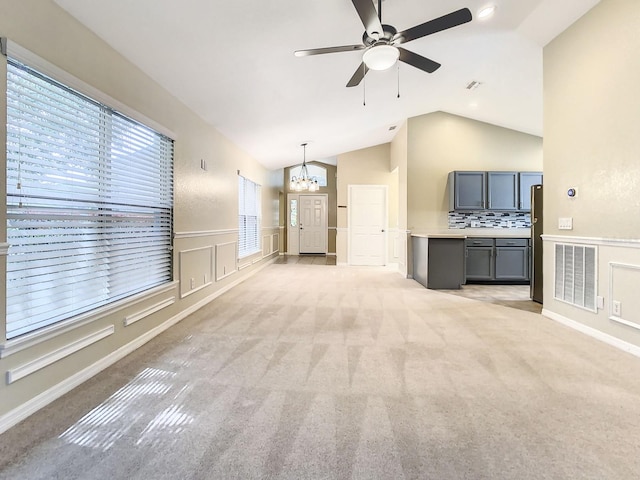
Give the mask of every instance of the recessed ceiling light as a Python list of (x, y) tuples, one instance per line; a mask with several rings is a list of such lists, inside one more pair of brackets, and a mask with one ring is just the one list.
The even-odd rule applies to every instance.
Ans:
[(479, 10), (477, 15), (479, 19), (485, 19), (493, 15), (496, 9), (496, 5), (487, 5)]

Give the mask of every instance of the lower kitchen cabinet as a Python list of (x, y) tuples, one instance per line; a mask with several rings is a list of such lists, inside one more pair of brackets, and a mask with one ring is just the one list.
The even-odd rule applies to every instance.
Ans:
[(530, 253), (529, 242), (528, 238), (467, 238), (465, 255), (466, 277), (467, 282), (516, 283), (526, 283), (529, 279), (529, 257)]
[(466, 272), (466, 280), (485, 281), (490, 281), (494, 279), (494, 269), (495, 265), (494, 258), (494, 239), (490, 238), (468, 238), (466, 241), (465, 262)]
[(529, 277), (528, 273), (529, 267), (529, 254), (528, 239), (496, 239), (495, 254), (495, 280), (520, 281), (527, 281)]
[(460, 289), (465, 282), (464, 239), (460, 237), (442, 238), (430, 238), (412, 235), (413, 279), (430, 289)]

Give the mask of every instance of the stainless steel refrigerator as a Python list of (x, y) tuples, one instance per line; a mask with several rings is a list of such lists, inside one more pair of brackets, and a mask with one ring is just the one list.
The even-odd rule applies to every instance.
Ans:
[(543, 244), (541, 236), (543, 233), (543, 185), (533, 185), (531, 188), (531, 244), (532, 251), (531, 260), (531, 273), (530, 296), (532, 300), (539, 303), (543, 303)]

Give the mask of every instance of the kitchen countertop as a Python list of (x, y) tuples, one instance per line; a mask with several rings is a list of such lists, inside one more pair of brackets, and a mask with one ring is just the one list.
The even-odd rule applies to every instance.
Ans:
[(528, 228), (467, 228), (465, 229), (449, 229), (413, 232), (410, 234), (414, 237), (435, 238), (465, 238), (472, 237), (507, 238), (531, 238), (531, 230)]

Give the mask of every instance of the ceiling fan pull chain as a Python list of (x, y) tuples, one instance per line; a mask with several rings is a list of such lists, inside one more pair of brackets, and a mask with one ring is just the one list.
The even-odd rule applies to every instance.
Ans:
[(398, 63), (397, 70), (397, 98), (400, 98), (400, 66)]
[(366, 106), (366, 66), (363, 61), (363, 73), (364, 71), (363, 80), (363, 106)]

